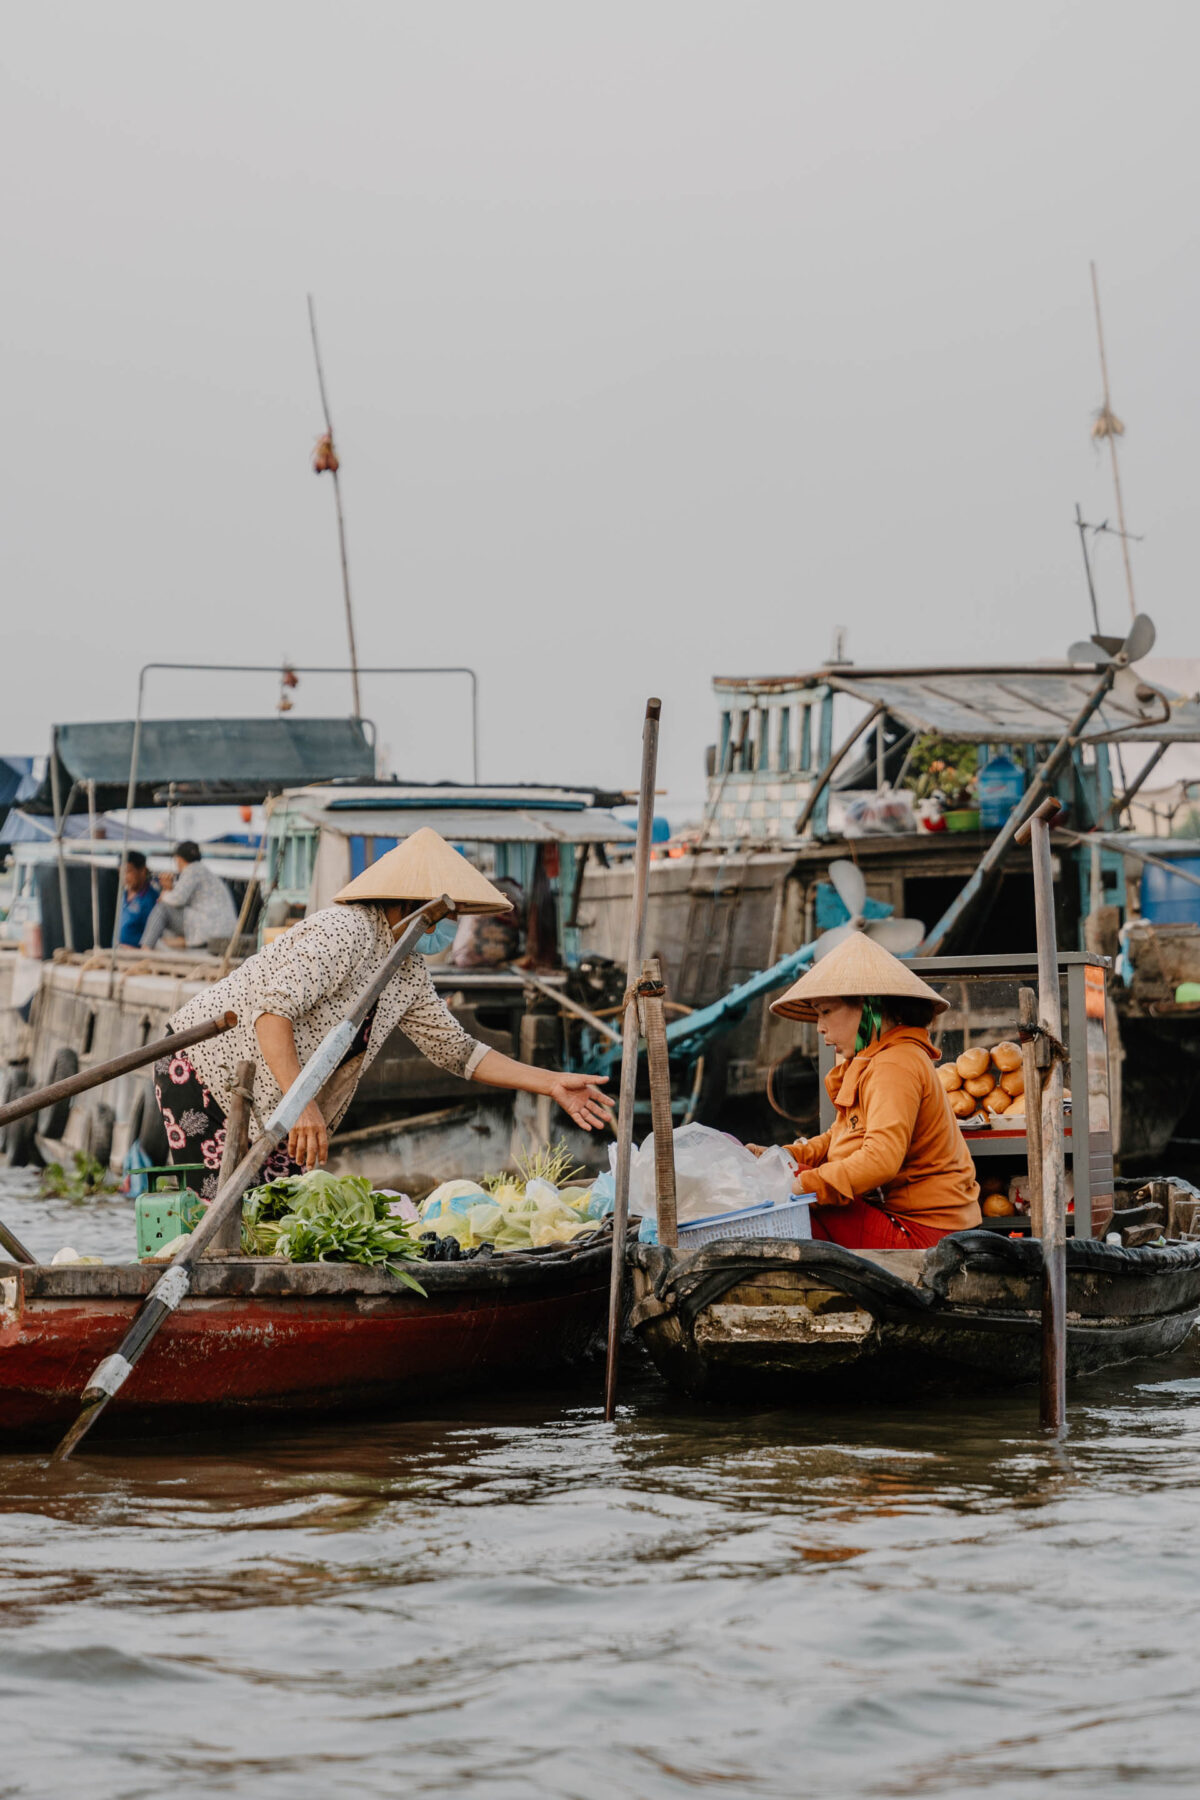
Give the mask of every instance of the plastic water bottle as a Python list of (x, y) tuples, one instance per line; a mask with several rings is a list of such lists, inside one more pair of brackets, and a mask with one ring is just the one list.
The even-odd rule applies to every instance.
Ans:
[(979, 773), (977, 780), (981, 828), (985, 831), (999, 831), (1006, 823), (1011, 813), (1023, 795), (1025, 786), (1024, 772), (1004, 751), (989, 760)]

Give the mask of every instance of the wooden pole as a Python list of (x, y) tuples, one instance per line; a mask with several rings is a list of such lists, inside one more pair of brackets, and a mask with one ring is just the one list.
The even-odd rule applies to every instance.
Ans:
[(319, 390), (333, 462), (330, 471), (333, 481), (346, 623), (351, 670), (354, 714), (358, 719), (362, 717), (357, 651), (352, 606), (345, 530), (336, 455), (333, 449), (333, 428), (318, 341), (313, 297), (310, 293), (307, 297), (310, 328)]
[(171, 1054), (224, 1033), (237, 1023), (237, 1014), (227, 1011), (219, 1019), (147, 1044), (104, 1063), (96, 1064), (56, 1083), (29, 1092), (0, 1108), (0, 1128), (43, 1108), (96, 1087)]
[[(243, 1060), (237, 1066), (232, 1101), (226, 1120), (226, 1135), (218, 1179), (218, 1190), (226, 1185), (238, 1165), (246, 1155), (249, 1147), (250, 1103), (257, 1066), (253, 1060)], [(212, 1251), (236, 1256), (241, 1248), (241, 1207), (236, 1207), (231, 1210), (225, 1223), (212, 1240)]]
[[(945, 913), (918, 947), (917, 954), (923, 957), (940, 955), (946, 940), (1012, 842), (1028, 842), (1019, 834), (1033, 814), (1038, 794), (1049, 794), (1058, 768), (1070, 755), (1080, 738), (1084, 727), (1107, 696), (1123, 663), (1114, 658), (1103, 672), (1095, 688), (1045, 760), (1035, 772), (1032, 782), (987, 850), (969, 879)], [(1060, 810), (1055, 799), (1054, 810)]]
[(1030, 1223), (1032, 1235), (1040, 1240), (1043, 1235), (1041, 1102), (1041, 1075), (1037, 1060), (1037, 998), (1033, 988), (1021, 987), (1019, 991), (1019, 1012), (1025, 1106), (1026, 1140), (1030, 1202)]
[[(98, 869), (95, 858), (96, 826), (96, 813), (95, 800), (96, 784), (93, 778), (87, 781), (87, 795), (89, 826), (89, 836), (92, 846), (89, 862), (93, 949), (98, 950), (100, 946), (100, 916), (98, 878)], [(118, 870), (118, 887), (120, 887), (122, 871)]]
[(1103, 388), (1103, 411), (1092, 434), (1105, 436), (1109, 444), (1131, 620), (1137, 616), (1133, 577), (1120, 481), (1116, 438), (1123, 433), (1124, 427), (1111, 411), (1109, 383), (1096, 264), (1093, 260), (1090, 264)]
[(1039, 1070), (1049, 1064), (1041, 1090), (1042, 1247), (1043, 1256), (1042, 1299), (1041, 1423), (1044, 1429), (1061, 1437), (1066, 1429), (1066, 1395), (1065, 1146), (1063, 1110), (1063, 1064), (1054, 1047), (1062, 1040), (1062, 1014), (1054, 906), (1054, 889), (1049, 834), (1050, 818), (1062, 809), (1056, 799), (1044, 801), (1018, 834), (1018, 842), (1031, 842), (1032, 849), (1038, 965), (1038, 1028)]
[(618, 1108), (617, 1152), (604, 1409), (606, 1423), (614, 1419), (623, 1307), (626, 1233), (638, 1058), (639, 1021), (635, 993), (643, 952), (661, 700), (652, 697), (647, 703), (643, 731), (643, 752), (627, 958), (627, 984)]
[[(55, 836), (60, 904), (62, 913), (64, 946), (69, 952), (74, 949), (72, 924), (70, 916), (68, 883), (64, 856), (63, 839), (66, 815), (62, 806), (56, 728), (52, 732), (50, 770), (52, 801), (55, 819)], [(73, 783), (68, 799), (68, 809), (74, 796), (75, 788)]]
[(0, 1245), (14, 1262), (28, 1266), (34, 1266), (37, 1260), (10, 1230), (0, 1222)]
[(517, 968), (515, 972), (524, 983), (554, 1001), (561, 1009), (581, 1019), (600, 1035), (615, 1044), (622, 1042), (620, 1034), (593, 1013), (550, 984), (533, 975), (529, 971)]
[(643, 962), (639, 995), (643, 1035), (646, 1041), (654, 1146), (657, 1237), (660, 1245), (673, 1248), (678, 1246), (678, 1232), (669, 1063), (664, 1012), (665, 988), (660, 960), (652, 958)]
[(223, 952), (216, 979), (220, 980), (227, 974), (236, 946), (246, 927), (253, 901), (265, 850), (271, 808), (268, 801), (265, 814), (263, 827), (251, 872), (246, 884), (237, 920)]

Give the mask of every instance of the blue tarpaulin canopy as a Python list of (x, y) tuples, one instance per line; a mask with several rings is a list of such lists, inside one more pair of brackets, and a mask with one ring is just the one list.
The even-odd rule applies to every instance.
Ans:
[[(141, 723), (135, 806), (162, 804), (169, 798), (194, 804), (255, 804), (284, 788), (341, 778), (370, 779), (374, 770), (374, 749), (359, 718), (272, 718), (151, 720)], [(97, 808), (111, 810), (125, 806), (135, 730), (132, 720), (61, 724), (54, 729), (63, 802), (73, 784), (95, 781)], [(45, 780), (28, 809), (42, 813), (53, 811), (49, 779)]]

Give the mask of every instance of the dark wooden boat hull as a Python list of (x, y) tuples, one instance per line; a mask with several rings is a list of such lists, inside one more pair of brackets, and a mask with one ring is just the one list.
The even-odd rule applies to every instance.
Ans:
[[(928, 1251), (849, 1252), (835, 1245), (761, 1239), (714, 1243), (688, 1255), (640, 1244), (631, 1251), (634, 1297), (631, 1322), (661, 1374), (688, 1393), (788, 1391), (801, 1400), (831, 1391), (875, 1397), (891, 1386), (1009, 1385), (1037, 1379), (1040, 1366), (1040, 1245), (974, 1232), (959, 1234)], [(1068, 1246), (1068, 1375), (1073, 1378), (1134, 1359), (1171, 1353), (1185, 1341), (1200, 1316), (1200, 1244), (1131, 1251), (1088, 1241)]]
[[(515, 1384), (583, 1357), (596, 1340), (605, 1316), (611, 1248), (599, 1245), (577, 1250), (430, 1265), (417, 1271), (428, 1297), (414, 1294), (383, 1270), (241, 1258), (200, 1263), (192, 1290), (109, 1406), (105, 1422), (187, 1421), (204, 1413), (251, 1415), (380, 1409), (395, 1412), (438, 1393), (506, 1380)], [(75, 1416), (83, 1387), (100, 1359), (116, 1350), (140, 1302), (162, 1270), (138, 1265), (35, 1267), (0, 1262), (0, 1432), (25, 1435), (65, 1426)]]

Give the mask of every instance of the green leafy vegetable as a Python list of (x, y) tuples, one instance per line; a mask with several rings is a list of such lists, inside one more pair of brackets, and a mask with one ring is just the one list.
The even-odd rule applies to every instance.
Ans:
[(401, 1264), (424, 1259), (424, 1247), (402, 1220), (391, 1214), (392, 1196), (374, 1193), (368, 1180), (361, 1177), (337, 1177), (322, 1169), (303, 1176), (284, 1178), (249, 1192), (243, 1204), (243, 1249), (249, 1255), (282, 1255), (294, 1262), (337, 1261), (387, 1267), (395, 1279), (424, 1296), (425, 1290)]

